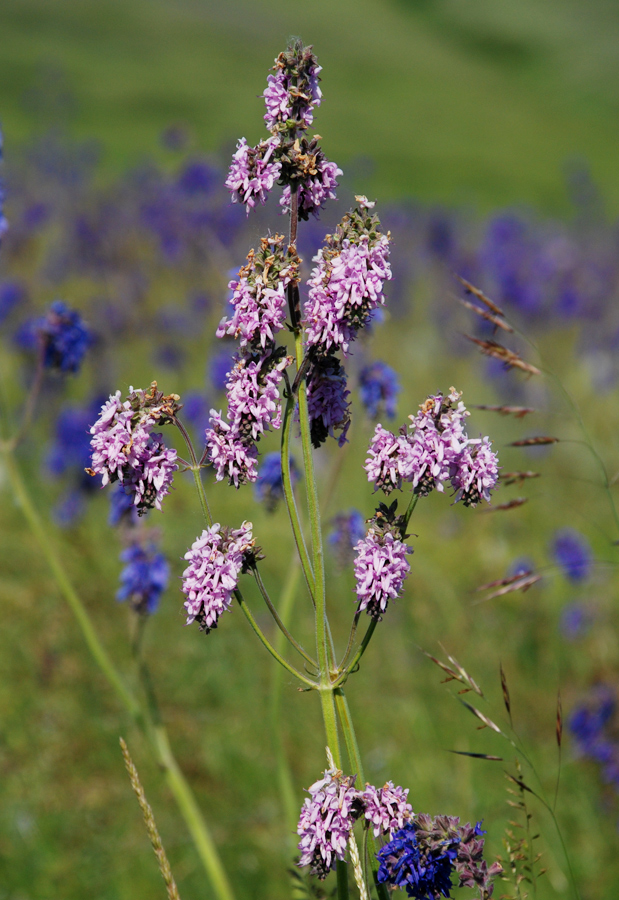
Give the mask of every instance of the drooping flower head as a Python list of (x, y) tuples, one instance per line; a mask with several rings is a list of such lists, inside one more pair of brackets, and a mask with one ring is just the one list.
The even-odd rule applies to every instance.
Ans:
[(281, 168), (281, 163), (275, 155), (275, 151), (278, 146), (278, 138), (270, 138), (260, 142), (254, 147), (250, 147), (245, 138), (241, 138), (237, 145), (225, 184), (231, 194), (232, 202), (245, 204), (247, 213), (259, 203), (264, 204), (270, 191), (279, 177)]
[(403, 583), (411, 567), (405, 556), (413, 552), (412, 548), (403, 542), (401, 535), (402, 519), (395, 515), (396, 503), (390, 507), (380, 504), (365, 537), (357, 543), (354, 565), (358, 603), (358, 611), (364, 610), (379, 622), (387, 608), (389, 600), (397, 598), (402, 591)]
[(391, 278), (391, 268), (388, 260), (390, 235), (381, 233), (378, 217), (369, 213), (374, 204), (359, 196), (357, 208), (346, 215), (333, 235), (328, 235), (325, 244), (314, 259), (317, 264), (309, 280), (309, 300), (305, 310), (306, 341), (310, 347), (319, 347), (322, 354), (339, 348), (346, 354), (358, 331), (366, 325), (373, 311), (384, 304), (383, 283)]
[(205, 434), (208, 447), (208, 459), (215, 468), (216, 480), (220, 481), (227, 477), (230, 484), (237, 488), (243, 484), (255, 482), (257, 478), (257, 462), (258, 452), (255, 444), (242, 438), (238, 431), (222, 418), (221, 411), (210, 410), (210, 425)]
[(382, 361), (378, 360), (362, 369), (359, 376), (359, 382), (361, 401), (367, 413), (371, 418), (375, 418), (383, 412), (390, 418), (394, 418), (396, 413), (397, 394), (402, 390), (395, 370)]
[(123, 551), (120, 557), (125, 564), (120, 577), (121, 585), (116, 596), (119, 602), (128, 601), (135, 612), (145, 615), (155, 613), (161, 595), (168, 585), (169, 577), (169, 564), (154, 543), (143, 543), (136, 540)]
[(264, 118), (267, 128), (274, 133), (305, 131), (313, 123), (313, 109), (320, 105), (322, 96), (319, 86), (319, 74), (321, 70), (311, 46), (305, 47), (301, 41), (296, 41), (276, 58), (274, 68), (274, 75), (269, 75), (267, 87), (264, 92), (266, 111)]
[(231, 303), (234, 310), (232, 318), (223, 318), (216, 332), (219, 338), (230, 336), (238, 340), (241, 349), (249, 348), (253, 351), (264, 351), (274, 348), (276, 334), (283, 328), (287, 313), (287, 302), (286, 289), (290, 283), (297, 281), (299, 260), (296, 254), (290, 253), (283, 234), (261, 239), (259, 252), (250, 251), (247, 264), (240, 269), (238, 278), (228, 283), (232, 293)]
[(161, 435), (151, 432), (154, 427), (171, 422), (179, 408), (178, 397), (174, 395), (164, 396), (154, 381), (149, 391), (131, 389), (128, 397), (123, 401), (119, 390), (103, 405), (99, 419), (91, 428), (92, 466), (88, 471), (91, 475), (102, 474), (102, 485), (119, 481), (132, 496), (139, 515), (152, 508), (161, 509), (161, 501), (169, 492), (176, 466), (177, 450), (165, 447)]
[(188, 615), (187, 624), (197, 621), (202, 631), (208, 633), (217, 626), (220, 615), (230, 608), (233, 594), (238, 584), (238, 578), (249, 558), (254, 552), (254, 542), (251, 522), (244, 522), (240, 529), (223, 528), (217, 523), (202, 532), (184, 556), (189, 563), (183, 574), (182, 589), (186, 596), (184, 605)]
[(310, 797), (305, 799), (298, 825), (297, 832), (300, 836), (299, 848), (301, 855), (299, 862), (300, 866), (310, 865), (312, 874), (323, 880), (334, 866), (337, 859), (344, 861), (348, 839), (355, 821), (359, 816), (362, 810), (358, 792), (354, 786), (355, 777), (345, 776), (339, 769), (329, 769), (324, 772), (324, 777), (312, 785), (308, 790)]
[(312, 445), (317, 448), (326, 441), (327, 436), (335, 437), (335, 433), (339, 432), (338, 443), (340, 447), (344, 445), (350, 424), (350, 404), (348, 400), (350, 392), (347, 388), (346, 373), (339, 359), (331, 352), (324, 356), (313, 354), (307, 377), (307, 399)]

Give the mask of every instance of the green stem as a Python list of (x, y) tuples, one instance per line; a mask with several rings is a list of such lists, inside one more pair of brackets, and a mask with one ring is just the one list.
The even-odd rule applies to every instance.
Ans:
[(330, 687), (319, 689), (327, 745), (331, 751), (336, 768), (341, 769), (342, 765), (342, 759), (341, 754), (333, 689)]
[(76, 618), (90, 652), (95, 661), (127, 710), (149, 739), (149, 743), (165, 772), (165, 776), (189, 830), (207, 875), (211, 881), (218, 900), (234, 900), (234, 896), (228, 883), (210, 833), (189, 787), (172, 753), (165, 730), (162, 725), (153, 723), (150, 710), (145, 716), (136, 699), (126, 687), (99, 639), (86, 610), (70, 582), (51, 544), (43, 524), (31, 500), (11, 451), (5, 451), (4, 458), (15, 496), (61, 591)]
[(333, 684), (335, 688), (340, 687), (346, 680), (348, 676), (356, 667), (370, 642), (377, 624), (377, 619), (372, 619), (364, 636), (362, 642), (344, 671), (341, 673)]
[(234, 900), (234, 895), (215, 846), (194, 796), (171, 750), (166, 732), (163, 726), (155, 726), (154, 731), (155, 743), (160, 761), (164, 769), (165, 778), (181, 811), (218, 900)]
[[(298, 805), (295, 794), (292, 776), (284, 748), (282, 736), (281, 706), (283, 683), (283, 669), (279, 666), (274, 666), (271, 695), (271, 733), (274, 747), (279, 786), (287, 827), (286, 832), (288, 836), (289, 849), (292, 854), (295, 845), (293, 837), (295, 833), (298, 819)], [(288, 626), (291, 621), (300, 572), (298, 559), (293, 555), (279, 603), (283, 624)], [(283, 654), (285, 637), (281, 632), (276, 635), (275, 648), (278, 653)]]
[(234, 593), (238, 603), (252, 628), (262, 643), (272, 656), (288, 671), (313, 690), (318, 687), (315, 682), (301, 673), (290, 664), (280, 655), (270, 643), (256, 622), (248, 607), (240, 590), (237, 588)]
[(295, 401), (294, 395), (289, 394), (286, 404), (282, 429), (281, 456), (282, 479), (284, 496), (299, 557), (307, 585), (314, 602), (314, 575), (301, 526), (292, 484), (290, 466), (290, 437)]
[(84, 607), (59, 560), (58, 553), (52, 545), (42, 521), (31, 500), (11, 451), (5, 449), (4, 458), (7, 471), (15, 496), (28, 523), (38, 542), (43, 555), (61, 591), (77, 620), (89, 650), (95, 661), (116, 693), (123, 705), (136, 721), (140, 722), (142, 716), (139, 705), (121, 679), (105, 649), (100, 641)]
[(317, 668), (316, 663), (291, 634), (283, 622), (272, 602), (269, 596), (258, 569), (256, 565), (252, 570), (262, 596), (278, 627), (283, 635), (297, 651), (313, 668)]
[(406, 511), (404, 515), (404, 519), (401, 532), (403, 537), (405, 535), (411, 516), (416, 506), (419, 499), (420, 494), (413, 494), (409, 503)]
[[(357, 787), (362, 790), (365, 786), (365, 781), (361, 757), (349, 707), (343, 690), (339, 687), (335, 692), (335, 703), (346, 746), (349, 763), (353, 774), (357, 775)], [(380, 900), (389, 900), (389, 892), (385, 884), (378, 882), (377, 877), (379, 865), (376, 855), (377, 850), (374, 835), (369, 827), (366, 832), (366, 837), (369, 860), (375, 886)]]
[(175, 416), (173, 422), (181, 433), (184, 439), (190, 454), (191, 464), (190, 468), (193, 474), (194, 479), (202, 510), (206, 521), (209, 527), (213, 525), (213, 520), (201, 477), (201, 463), (198, 462), (194, 447), (190, 437), (182, 422)]

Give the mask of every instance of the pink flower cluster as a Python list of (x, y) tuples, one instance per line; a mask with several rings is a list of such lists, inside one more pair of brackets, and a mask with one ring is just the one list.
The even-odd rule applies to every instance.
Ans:
[(218, 338), (230, 336), (238, 340), (241, 349), (249, 348), (264, 351), (268, 347), (274, 347), (276, 333), (282, 329), (286, 320), (287, 308), (286, 287), (297, 277), (298, 257), (289, 255), (282, 234), (263, 239), (261, 247), (256, 255), (253, 250), (248, 257), (248, 264), (240, 269), (238, 280), (231, 280), (228, 286), (233, 292), (231, 302), (234, 312), (230, 319), (223, 317), (216, 332)]
[(267, 128), (272, 131), (286, 125), (289, 120), (293, 120), (296, 128), (306, 130), (313, 123), (313, 108), (320, 106), (322, 95), (319, 85), (319, 74), (321, 70), (310, 48), (295, 47), (290, 51), (281, 53), (275, 61), (275, 74), (267, 76), (267, 86), (263, 94), (265, 101), (266, 111), (264, 118)]
[(351, 228), (340, 241), (336, 239), (328, 246), (320, 250), (314, 260), (317, 264), (308, 282), (310, 288), (309, 299), (305, 314), (308, 346), (321, 346), (323, 352), (332, 349), (341, 349), (346, 354), (359, 329), (366, 325), (372, 311), (384, 305), (383, 284), (392, 277), (389, 261), (389, 236), (382, 234), (355, 233)]
[(178, 467), (176, 450), (164, 446), (161, 434), (153, 434), (152, 430), (160, 419), (159, 409), (146, 406), (136, 409), (130, 398), (145, 397), (144, 392), (130, 389), (130, 397), (122, 402), (119, 390), (103, 405), (99, 419), (91, 428), (92, 465), (91, 474), (101, 474), (103, 486), (119, 480), (133, 495), (133, 502), (140, 514), (151, 508), (161, 509), (161, 501), (169, 492), (174, 472)]
[(397, 598), (401, 592), (404, 581), (410, 570), (410, 565), (406, 557), (414, 551), (390, 530), (381, 530), (375, 527), (370, 527), (368, 534), (355, 545), (356, 555), (354, 563), (354, 571), (356, 582), (356, 593), (359, 602), (358, 611), (364, 610), (375, 619), (380, 620), (387, 608), (389, 600)]
[(421, 407), (419, 414), (411, 418), (410, 431), (403, 427), (396, 436), (378, 424), (371, 441), (365, 466), (369, 481), (374, 481), (376, 489), (382, 489), (386, 495), (396, 488), (400, 489), (403, 482), (410, 482), (415, 492), (425, 497), (434, 488), (443, 492), (445, 483), (449, 482), (456, 492), (455, 501), (462, 499), (466, 506), (475, 506), (482, 498), (490, 502), (490, 493), (498, 479), (498, 458), (488, 438), (469, 439), (464, 426), (465, 419), (469, 414), (453, 387), (446, 398), (441, 394), (429, 397)]
[(251, 522), (244, 522), (240, 529), (222, 529), (218, 523), (203, 531), (184, 557), (189, 563), (183, 574), (182, 589), (186, 596), (184, 605), (188, 615), (187, 624), (197, 620), (201, 629), (207, 633), (217, 627), (218, 620), (222, 613), (230, 608), (233, 593), (237, 587), (239, 575), (242, 571), (245, 555), (253, 550), (254, 542)]
[[(298, 214), (301, 219), (307, 220), (310, 214), (318, 218), (318, 213), (324, 206), (327, 200), (336, 198), (335, 190), (338, 186), (337, 176), (344, 174), (336, 163), (328, 161), (323, 154), (318, 153), (314, 174), (309, 174), (305, 180), (300, 183), (298, 194)], [(280, 205), (285, 213), (289, 213), (291, 202), (291, 187), (288, 185), (284, 187)]]
[(375, 835), (390, 833), (404, 825), (413, 815), (412, 807), (407, 802), (408, 791), (389, 782), (382, 788), (378, 789), (368, 784), (363, 792), (354, 787), (355, 777), (345, 776), (336, 768), (324, 771), (324, 776), (307, 790), (311, 796), (305, 800), (301, 811), (297, 832), (300, 836), (299, 849), (301, 853), (299, 866), (311, 865), (311, 873), (323, 880), (334, 866), (337, 859), (344, 860), (348, 841), (355, 822), (361, 815), (366, 818)]
[(259, 203), (264, 204), (268, 194), (279, 177), (282, 163), (273, 155), (279, 143), (277, 138), (272, 137), (259, 143), (253, 148), (249, 146), (245, 138), (241, 138), (237, 145), (225, 184), (232, 195), (232, 201), (245, 204), (247, 213)]
[(279, 428), (281, 424), (281, 401), (278, 388), (283, 376), (283, 371), (291, 362), (290, 358), (268, 354), (258, 358), (240, 356), (228, 376), (227, 385), (228, 409), (227, 422), (222, 419), (221, 411), (210, 410), (210, 427), (206, 432), (209, 459), (215, 467), (217, 481), (227, 478), (237, 488), (242, 484), (255, 481), (257, 477), (257, 450), (254, 444), (269, 427)]

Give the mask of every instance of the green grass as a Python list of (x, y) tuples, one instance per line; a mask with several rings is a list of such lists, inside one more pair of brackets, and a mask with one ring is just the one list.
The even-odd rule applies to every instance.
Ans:
[(619, 183), (615, 161), (619, 132), (618, 64), (613, 50), (619, 37), (619, 9), (613, 3), (564, 0), (527, 0), (517, 6), (476, 0), (470, 3), (354, 0), (299, 2), (230, 0), (226, 5), (205, 0), (101, 0), (97, 2), (10, 0), (0, 10), (3, 52), (0, 64), (0, 106), (8, 150), (32, 131), (33, 123), (58, 115), (50, 95), (24, 109), (22, 96), (60, 70), (77, 102), (72, 122), (76, 133), (101, 140), (108, 170), (117, 170), (157, 151), (158, 135), (169, 122), (186, 122), (193, 134), (196, 147), (213, 153), (242, 134), (252, 141), (261, 136), (261, 94), (268, 66), (291, 32), (314, 44), (323, 65), (325, 101), (316, 121), (329, 155), (354, 172), (358, 159), (373, 159), (376, 168), (369, 185), (353, 175), (354, 189), (370, 190), (382, 198), (407, 195), (440, 201), (474, 203), (485, 209), (493, 205), (526, 202), (551, 211), (567, 209), (561, 168), (574, 156), (587, 159), (612, 211), (619, 209)]

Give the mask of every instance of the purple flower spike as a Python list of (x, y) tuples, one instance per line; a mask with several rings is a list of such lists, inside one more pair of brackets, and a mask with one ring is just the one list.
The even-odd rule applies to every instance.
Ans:
[(254, 149), (248, 145), (245, 138), (241, 138), (237, 145), (225, 184), (232, 195), (232, 203), (237, 202), (245, 204), (247, 213), (259, 203), (265, 204), (268, 193), (273, 187), (280, 174), (281, 164), (273, 155), (279, 143), (275, 137), (260, 142)]
[(364, 465), (369, 481), (375, 481), (375, 490), (380, 489), (387, 495), (395, 489), (401, 489), (403, 478), (408, 480), (415, 464), (416, 459), (413, 447), (406, 435), (395, 435), (378, 423), (368, 450), (368, 456)]
[(217, 338), (229, 336), (239, 340), (241, 348), (264, 352), (275, 347), (275, 336), (284, 326), (287, 313), (286, 289), (291, 282), (296, 281), (299, 262), (298, 257), (289, 253), (284, 235), (276, 235), (262, 240), (260, 248), (257, 253), (252, 250), (248, 256), (248, 262), (239, 272), (238, 280), (233, 280), (228, 284), (232, 292), (231, 302), (234, 312), (230, 319), (224, 317), (217, 330)]
[(251, 522), (244, 522), (240, 529), (221, 528), (220, 524), (215, 524), (201, 533), (185, 556), (189, 563), (183, 574), (182, 589), (187, 598), (184, 604), (188, 614), (187, 625), (196, 620), (203, 632), (208, 633), (217, 626), (218, 620), (222, 613), (230, 608), (233, 593), (237, 589), (239, 575), (243, 568), (245, 555), (253, 551), (254, 544)]
[(271, 132), (287, 130), (289, 121), (294, 132), (298, 129), (305, 130), (313, 121), (313, 108), (320, 105), (322, 95), (318, 84), (321, 68), (318, 64), (311, 47), (305, 47), (299, 40), (275, 59), (274, 74), (267, 77), (267, 87), (263, 94), (265, 101), (266, 111), (264, 118), (267, 127)]
[(327, 242), (314, 259), (317, 264), (308, 282), (310, 288), (305, 320), (308, 345), (319, 347), (322, 353), (341, 348), (347, 355), (350, 343), (367, 323), (373, 311), (384, 304), (383, 283), (392, 277), (389, 262), (389, 235), (381, 234), (377, 217), (368, 215), (369, 202), (360, 196), (358, 208), (343, 219), (334, 236), (329, 236)]
[(364, 814), (374, 832), (374, 836), (377, 837), (382, 834), (390, 834), (404, 827), (405, 823), (413, 816), (412, 806), (407, 802), (408, 790), (401, 787), (394, 787), (393, 782), (389, 781), (383, 787), (378, 789), (367, 783), (366, 788), (361, 794), (361, 798), (364, 805)]
[(255, 482), (257, 478), (257, 462), (258, 452), (256, 446), (252, 442), (243, 441), (237, 431), (222, 419), (221, 413), (212, 409), (210, 416), (210, 428), (206, 430), (206, 439), (208, 446), (208, 458), (215, 468), (216, 480), (220, 481), (227, 477), (230, 484), (237, 488), (241, 485), (248, 483)]
[[(314, 161), (310, 171), (299, 185), (298, 196), (298, 215), (301, 220), (308, 220), (310, 213), (316, 218), (328, 199), (338, 199), (335, 190), (338, 186), (337, 177), (343, 174), (341, 169), (334, 163), (328, 161), (319, 148), (313, 157)], [(280, 202), (284, 213), (289, 213), (291, 204), (291, 185), (285, 185)]]
[(404, 580), (411, 569), (405, 555), (412, 553), (412, 548), (405, 544), (389, 530), (382, 531), (371, 526), (365, 538), (358, 542), (355, 549), (357, 553), (354, 565), (357, 598), (359, 602), (358, 611), (365, 609), (369, 615), (380, 621), (388, 605), (389, 600), (397, 598), (401, 592)]
[(585, 580), (590, 573), (592, 557), (591, 547), (584, 535), (574, 529), (566, 528), (556, 532), (551, 550), (556, 563), (561, 566), (568, 579), (574, 582)]
[(324, 771), (324, 777), (312, 785), (308, 790), (311, 796), (305, 799), (298, 825), (297, 832), (300, 836), (299, 849), (301, 853), (299, 866), (310, 865), (312, 874), (323, 880), (334, 866), (336, 859), (344, 860), (348, 840), (355, 821), (361, 811), (359, 800), (359, 793), (354, 787), (354, 777), (345, 777), (337, 768)]
[(93, 337), (82, 320), (78, 312), (70, 309), (62, 301), (58, 300), (53, 302), (46, 316), (36, 322), (35, 327), (43, 342), (44, 352), (44, 367), (64, 373), (74, 373), (78, 372), (87, 349), (93, 342)]

